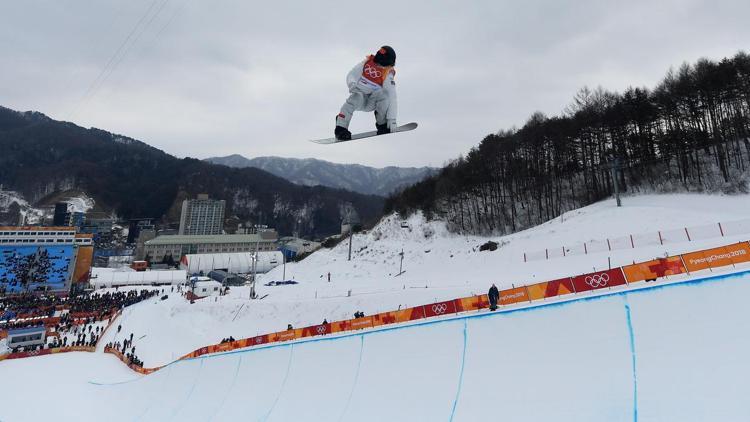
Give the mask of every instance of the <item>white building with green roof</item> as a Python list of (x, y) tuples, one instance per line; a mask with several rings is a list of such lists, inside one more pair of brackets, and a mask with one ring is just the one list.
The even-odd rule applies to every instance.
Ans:
[(145, 242), (144, 249), (144, 254), (150, 258), (151, 262), (159, 262), (166, 256), (170, 255), (178, 262), (183, 255), (192, 254), (201, 254), (246, 252), (263, 251), (277, 251), (278, 234), (273, 229), (253, 234), (207, 235), (162, 235)]

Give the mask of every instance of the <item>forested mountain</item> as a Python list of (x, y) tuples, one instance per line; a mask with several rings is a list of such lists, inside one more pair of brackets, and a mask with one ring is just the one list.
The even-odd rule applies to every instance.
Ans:
[(310, 186), (320, 185), (362, 193), (386, 196), (413, 184), (438, 171), (431, 167), (411, 168), (392, 167), (376, 168), (355, 164), (339, 164), (311, 158), (305, 159), (300, 159), (276, 157), (258, 157), (250, 159), (235, 154), (224, 157), (213, 157), (205, 160), (216, 164), (220, 164), (238, 168), (253, 167), (264, 170), (298, 184)]
[(435, 175), (386, 200), (386, 210), (407, 213), (420, 209), (431, 215), (447, 220), (455, 231), (477, 233), (510, 233), (541, 223), (570, 210), (612, 195), (614, 184), (612, 166), (616, 166), (616, 181), (621, 191), (676, 191), (747, 192), (750, 175), (750, 55), (740, 51), (736, 56), (716, 62), (705, 59), (670, 70), (656, 88), (630, 88), (622, 93), (582, 88), (566, 111), (558, 116), (549, 117), (537, 112), (519, 130), (507, 130), (487, 136), (464, 157), (458, 158)]
[(178, 222), (181, 200), (206, 192), (212, 197), (227, 200), (227, 217), (271, 225), (284, 234), (295, 232), (301, 235), (319, 237), (339, 232), (341, 221), (355, 214), (365, 222), (376, 220), (382, 213), (383, 198), (322, 187), (299, 186), (256, 168), (234, 169), (189, 158), (179, 159), (139, 141), (97, 129), (85, 129), (71, 123), (55, 121), (40, 113), (30, 112), (23, 113), (0, 107), (0, 183), (4, 188), (20, 192), (32, 205), (62, 191), (78, 190), (93, 198), (100, 209), (115, 211), (122, 218), (148, 217)]

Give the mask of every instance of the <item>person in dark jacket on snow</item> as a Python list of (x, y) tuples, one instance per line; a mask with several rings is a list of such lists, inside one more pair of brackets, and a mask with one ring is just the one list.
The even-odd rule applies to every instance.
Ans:
[(490, 310), (493, 311), (497, 309), (497, 305), (499, 297), (499, 290), (495, 285), (494, 282), (489, 290), (488, 295), (490, 303)]

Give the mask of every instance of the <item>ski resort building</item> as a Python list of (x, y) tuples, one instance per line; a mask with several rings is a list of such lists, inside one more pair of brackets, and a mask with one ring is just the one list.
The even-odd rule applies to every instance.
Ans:
[(75, 227), (52, 227), (30, 226), (0, 226), (0, 245), (26, 245), (33, 244), (58, 245), (62, 244), (91, 245), (93, 244), (91, 236), (77, 235)]
[(182, 206), (179, 230), (179, 235), (209, 235), (220, 234), (223, 230), (225, 207), (225, 200), (212, 200), (205, 194), (199, 194), (196, 199), (187, 199), (183, 201)]
[(193, 277), (191, 280), (191, 287), (189, 292), (193, 299), (198, 299), (210, 296), (217, 296), (221, 294), (222, 284), (219, 282), (206, 277)]
[(194, 254), (233, 253), (240, 252), (273, 251), (277, 249), (278, 234), (274, 231), (270, 230), (254, 234), (214, 235), (182, 235), (160, 236), (146, 242), (144, 246), (145, 254), (150, 257), (151, 262), (160, 261), (166, 256), (172, 256), (177, 262), (183, 255)]

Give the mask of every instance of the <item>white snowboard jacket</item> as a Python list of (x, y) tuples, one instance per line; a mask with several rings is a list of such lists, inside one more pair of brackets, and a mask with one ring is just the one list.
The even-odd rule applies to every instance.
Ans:
[[(397, 117), (397, 97), (395, 79), (395, 70), (390, 68), (386, 77), (381, 85), (374, 83), (363, 76), (364, 69), (369, 59), (368, 58), (354, 66), (347, 76), (347, 85), (351, 93), (358, 92), (367, 96), (372, 95), (378, 97), (382, 95), (388, 100), (389, 104), (386, 119), (395, 126), (395, 122)], [(390, 123), (388, 127), (392, 127)]]

